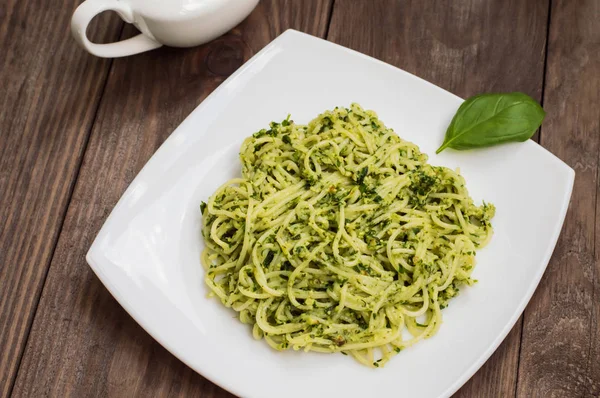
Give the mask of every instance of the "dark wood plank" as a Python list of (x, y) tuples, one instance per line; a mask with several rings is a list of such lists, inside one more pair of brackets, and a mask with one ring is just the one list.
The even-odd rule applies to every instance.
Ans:
[[(362, 1), (336, 0), (328, 39), (390, 63), (464, 97), (483, 92), (506, 91), (524, 91), (539, 100), (542, 92), (548, 0), (522, 1), (488, 1), (464, 0), (449, 2), (431, 1)], [(456, 395), (460, 397), (502, 397), (515, 395), (521, 328), (520, 320), (501, 346), (486, 364)]]
[[(5, 397), (10, 393), (53, 252), (108, 72), (110, 61), (91, 57), (77, 46), (68, 29), (70, 16), (79, 1), (28, 1), (8, 0), (0, 3), (0, 150), (0, 354), (0, 396)], [(121, 21), (116, 17), (111, 19), (104, 18), (90, 29), (91, 36), (101, 42), (117, 39), (121, 28)]]
[(600, 247), (599, 188), (598, 182), (600, 139), (600, 0), (569, 1), (565, 0), (552, 0), (544, 106), (548, 115), (542, 129), (541, 143), (576, 170), (576, 179), (570, 206), (559, 242), (543, 279), (525, 313), (518, 387), (518, 397), (600, 397)]
[[(330, 7), (330, 1), (269, 1), (263, 0), (247, 20), (225, 36), (207, 45), (187, 50), (165, 48), (133, 57), (115, 60), (70, 205), (52, 262), (14, 389), (14, 396), (38, 396), (42, 395), (86, 397), (97, 396), (184, 396), (225, 397), (229, 395), (182, 364), (145, 333), (114, 300), (85, 263), (84, 255), (106, 217), (130, 182), (156, 149), (173, 130), (206, 96), (247, 59), (285, 29), (291, 27), (321, 36), (325, 35)], [(74, 100), (84, 101), (81, 95)]]

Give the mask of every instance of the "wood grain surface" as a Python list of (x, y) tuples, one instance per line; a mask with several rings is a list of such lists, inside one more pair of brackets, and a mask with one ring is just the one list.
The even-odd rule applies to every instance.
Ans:
[[(600, 397), (600, 219), (596, 216), (600, 210), (600, 0), (309, 0), (262, 0), (249, 18), (226, 35), (206, 45), (190, 49), (162, 49), (123, 59), (103, 60), (83, 52), (69, 36), (68, 24), (78, 0), (7, 0), (0, 3), (0, 277), (0, 396), (35, 397), (233, 397), (188, 368), (163, 348), (132, 320), (93, 274), (83, 258), (94, 236), (130, 182), (171, 132), (213, 90), (250, 57), (287, 28), (295, 28), (376, 57), (464, 97), (482, 92), (522, 90), (542, 102), (548, 114), (537, 141), (575, 168), (577, 175), (571, 204), (559, 243), (543, 280), (523, 316), (493, 356), (455, 396), (460, 397)], [(134, 29), (114, 18), (102, 17), (88, 32), (96, 40), (104, 43), (136, 34)]]
[(541, 143), (576, 170), (576, 179), (570, 207), (559, 242), (546, 272), (525, 313), (518, 387), (518, 397), (600, 397), (600, 260), (600, 220), (598, 216), (598, 181), (600, 140), (600, 1), (594, 0), (570, 1), (564, 0), (552, 2), (544, 104), (548, 117), (542, 128)]
[(85, 254), (101, 225), (128, 185), (157, 148), (191, 111), (231, 73), (284, 30), (293, 28), (324, 37), (331, 7), (328, 1), (291, 1), (263, 1), (246, 21), (227, 35), (201, 47), (185, 50), (164, 48), (137, 56), (114, 60), (60, 237), (54, 255), (13, 392), (13, 396), (32, 397), (36, 396), (117, 397), (183, 396), (224, 397), (229, 395), (188, 368), (159, 345), (137, 325), (112, 297), (95, 276), (85, 262)]
[[(390, 63), (463, 97), (485, 92), (522, 91), (539, 100), (542, 92), (548, 12), (547, 0), (488, 2), (475, 0), (451, 2), (429, 1), (367, 1), (337, 0), (334, 8), (328, 39)], [(486, 364), (455, 396), (461, 397), (503, 397), (515, 395), (521, 331), (520, 320), (497, 351)], [(348, 31), (355, 32), (349, 36)]]
[[(27, 1), (7, 0), (0, 3), (0, 354), (0, 396), (7, 396), (13, 384), (40, 294), (61, 227), (111, 61), (94, 58), (74, 46), (68, 31), (70, 16), (77, 5), (77, 1)], [(118, 35), (122, 23), (116, 18), (103, 20), (90, 29), (90, 36), (100, 41), (114, 40)]]

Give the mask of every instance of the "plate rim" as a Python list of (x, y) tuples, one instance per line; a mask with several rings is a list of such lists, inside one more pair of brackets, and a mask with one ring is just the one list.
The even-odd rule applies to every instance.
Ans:
[[(227, 391), (238, 396), (244, 396), (245, 392), (221, 379), (218, 373), (212, 371), (207, 367), (202, 369), (193, 365), (167, 340), (161, 338), (153, 326), (145, 320), (123, 295), (120, 295), (113, 285), (110, 278), (103, 272), (104, 265), (101, 260), (95, 257), (100, 238), (105, 235), (113, 217), (124, 205), (124, 198), (128, 197), (139, 179), (147, 173), (148, 165), (156, 159), (157, 155), (168, 147), (178, 131), (186, 126), (193, 114), (202, 110), (213, 98), (218, 96), (237, 79), (248, 71), (272, 49), (277, 46), (287, 37), (296, 36), (304, 40), (317, 42), (331, 46), (351, 54), (402, 73), (411, 78), (435, 87), (463, 101), (464, 99), (435, 84), (395, 66), (378, 59), (332, 42), (292, 29), (287, 29), (254, 55), (223, 82), (200, 103), (172, 132), (148, 160), (127, 187), (102, 225), (85, 256), (86, 261), (104, 286), (130, 316), (155, 340), (179, 360), (206, 379)], [(494, 340), (460, 376), (441, 393), (440, 397), (449, 397), (467, 382), (486, 362), (504, 340), (524, 311), (536, 290), (547, 268), (561, 233), (569, 206), (575, 179), (575, 171), (555, 155), (530, 139), (520, 145), (529, 145), (534, 150), (541, 151), (566, 171), (566, 188), (561, 199), (562, 204), (558, 222), (542, 260), (542, 265), (531, 280), (527, 292), (523, 295), (511, 317)]]

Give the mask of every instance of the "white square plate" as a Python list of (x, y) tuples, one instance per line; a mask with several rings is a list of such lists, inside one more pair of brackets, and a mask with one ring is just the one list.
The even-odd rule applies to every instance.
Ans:
[[(556, 243), (567, 209), (574, 179), (574, 170), (532, 141), (486, 149), (459, 152), (448, 149), (438, 156), (433, 154), (442, 141), (446, 128), (462, 99), (401, 70), (343, 47), (294, 31), (287, 31), (257, 54), (208, 97), (169, 137), (131, 184), (103, 226), (88, 253), (87, 260), (104, 285), (143, 328), (187, 365), (227, 390), (244, 397), (367, 397), (371, 396), (444, 397), (451, 395), (474, 374), (503, 340), (529, 301), (544, 271)], [(476, 202), (484, 199), (495, 204), (498, 210), (493, 221), (495, 235), (490, 244), (478, 254), (478, 265), (473, 275), (480, 283), (465, 289), (443, 312), (444, 323), (437, 335), (406, 350), (381, 369), (368, 369), (347, 356), (297, 352), (276, 353), (263, 341), (254, 341), (249, 327), (242, 324), (215, 299), (208, 299), (199, 257), (202, 249), (200, 203), (227, 179), (240, 174), (238, 151), (243, 139), (274, 120), (283, 120), (289, 112), (297, 123), (305, 123), (323, 111), (338, 106), (348, 106), (352, 101), (377, 112), (382, 121), (404, 138), (415, 143), (430, 156), (431, 164), (459, 167)]]

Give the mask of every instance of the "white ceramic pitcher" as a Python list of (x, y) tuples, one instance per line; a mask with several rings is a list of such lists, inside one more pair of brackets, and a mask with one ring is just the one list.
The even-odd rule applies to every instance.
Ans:
[[(76, 9), (71, 21), (71, 30), (76, 40), (88, 51), (96, 56), (109, 58), (127, 56), (154, 49), (164, 45), (179, 47), (190, 47), (205, 43), (223, 34), (241, 22), (257, 6), (258, 0), (87, 0)], [(106, 10), (116, 11), (124, 21), (134, 24), (142, 33), (130, 39), (108, 44), (96, 44), (89, 41), (85, 31), (93, 17)]]

